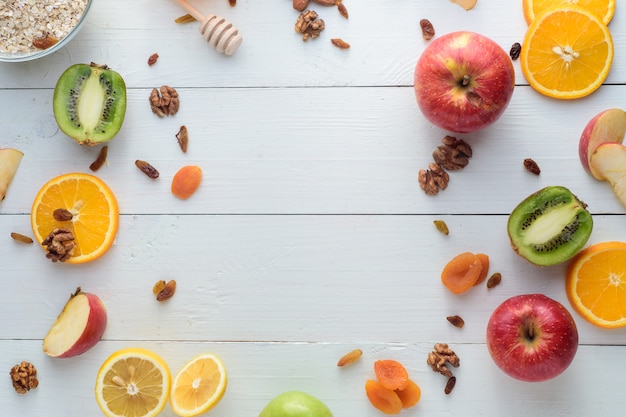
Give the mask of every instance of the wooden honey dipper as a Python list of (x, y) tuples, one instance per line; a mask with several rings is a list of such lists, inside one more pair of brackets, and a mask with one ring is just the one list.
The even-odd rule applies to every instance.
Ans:
[(242, 43), (243, 39), (236, 28), (230, 22), (223, 18), (212, 14), (205, 16), (201, 13), (185, 0), (176, 0), (184, 8), (197, 20), (201, 22), (199, 29), (200, 32), (211, 47), (228, 56), (232, 55)]

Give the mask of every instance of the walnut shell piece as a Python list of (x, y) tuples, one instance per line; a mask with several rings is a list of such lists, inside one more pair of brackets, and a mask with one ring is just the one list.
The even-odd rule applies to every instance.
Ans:
[(309, 38), (313, 39), (319, 37), (321, 33), (325, 28), (325, 24), (322, 19), (318, 19), (318, 13), (312, 10), (306, 10), (300, 14), (295, 24), (295, 32), (302, 34), (302, 40), (306, 42)]
[(10, 372), (13, 388), (20, 394), (25, 394), (29, 391), (37, 387), (39, 383), (37, 377), (37, 371), (34, 365), (30, 362), (22, 361), (20, 364), (13, 366)]

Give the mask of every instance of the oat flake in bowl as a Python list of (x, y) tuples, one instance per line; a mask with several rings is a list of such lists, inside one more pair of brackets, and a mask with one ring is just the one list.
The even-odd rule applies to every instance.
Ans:
[(49, 54), (63, 47), (81, 28), (93, 0), (0, 0), (0, 61), (13, 62), (32, 60)]

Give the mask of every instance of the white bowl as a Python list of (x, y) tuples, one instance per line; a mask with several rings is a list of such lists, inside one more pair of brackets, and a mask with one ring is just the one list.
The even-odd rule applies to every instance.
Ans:
[(59, 50), (71, 41), (84, 25), (87, 16), (93, 1), (94, 0), (87, 0), (83, 13), (77, 23), (64, 38), (52, 46), (44, 50), (40, 50), (31, 52), (13, 53), (0, 51), (0, 62), (21, 62), (33, 60), (49, 55)]

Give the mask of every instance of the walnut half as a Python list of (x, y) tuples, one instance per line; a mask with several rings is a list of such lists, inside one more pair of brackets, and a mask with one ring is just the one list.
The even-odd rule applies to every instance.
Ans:
[(23, 361), (19, 364), (14, 366), (10, 371), (10, 375), (12, 380), (12, 384), (17, 393), (24, 394), (38, 386), (37, 371), (33, 364), (29, 362)]

